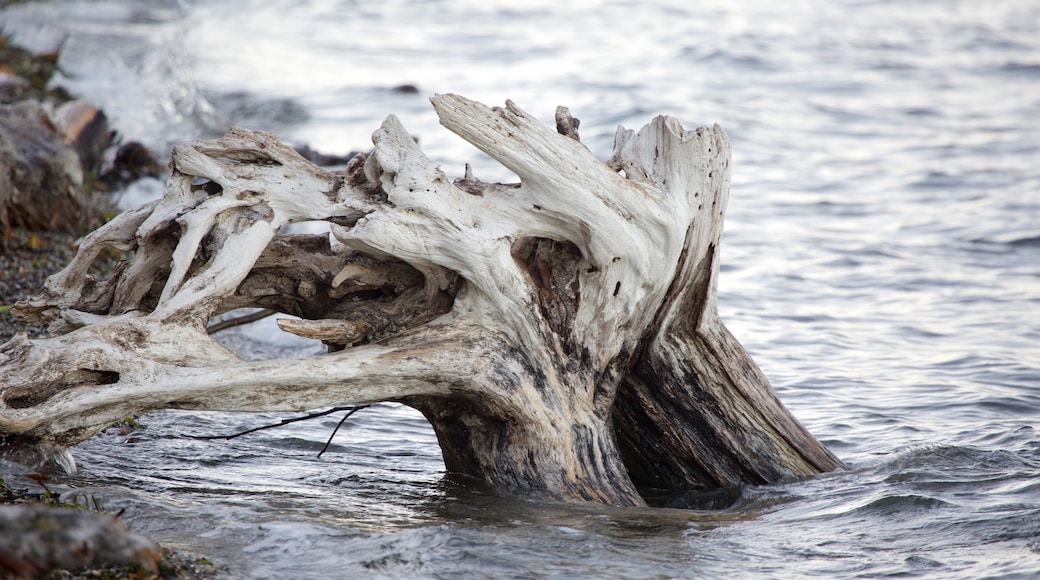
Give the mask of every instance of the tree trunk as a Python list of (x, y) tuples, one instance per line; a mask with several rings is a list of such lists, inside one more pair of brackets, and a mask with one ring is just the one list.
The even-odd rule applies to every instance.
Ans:
[[(512, 104), (493, 109), (451, 94), (432, 99), (443, 124), (521, 177), (519, 184), (484, 183), (467, 174), (451, 184), (392, 115), (373, 136), (375, 150), (336, 173), (318, 169), (267, 133), (233, 129), (223, 139), (182, 144), (173, 151), (173, 173), (163, 199), (120, 216), (87, 238), (70, 267), (49, 279), (41, 295), (16, 307), (23, 321), (47, 321), (58, 337), (31, 341), (21, 335), (0, 348), (0, 432), (8, 446), (72, 446), (129, 413), (159, 408), (247, 411), (300, 410), (340, 404), (398, 400), (421, 411), (437, 433), (447, 469), (503, 488), (535, 491), (556, 499), (642, 505), (637, 485), (710, 487), (771, 482), (843, 467), (784, 409), (759, 369), (718, 319), (715, 303), (719, 243), (729, 184), (729, 144), (720, 127), (685, 130), (672, 118), (658, 117), (638, 132), (619, 129), (610, 161), (598, 162), (578, 139), (578, 122), (560, 107), (554, 132)], [(331, 353), (303, 360), (244, 362), (208, 338), (205, 325), (216, 313), (256, 305), (303, 317), (278, 323), (286, 331), (326, 341)], [(86, 274), (97, 252), (110, 245), (128, 256), (109, 279), (98, 282)], [(283, 225), (312, 219), (328, 222), (332, 237), (280, 234)]]

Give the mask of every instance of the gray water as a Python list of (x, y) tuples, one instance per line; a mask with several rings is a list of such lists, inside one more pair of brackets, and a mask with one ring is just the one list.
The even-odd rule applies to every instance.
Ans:
[[(510, 179), (508, 173), (438, 126), (426, 97), (454, 91), (492, 105), (509, 99), (548, 122), (559, 103), (582, 120), (582, 140), (604, 158), (618, 123), (636, 129), (658, 112), (677, 116), (688, 126), (719, 122), (733, 138), (733, 178), (719, 295), (722, 318), (755, 358), (798, 418), (852, 467), (847, 471), (774, 486), (742, 488), (731, 507), (714, 511), (548, 505), (457, 484), (445, 476), (435, 439), (419, 414), (387, 404), (355, 415), (320, 460), (317, 454), (340, 417), (335, 415), (223, 442), (183, 437), (237, 432), (288, 416), (161, 412), (141, 417), (146, 428), (128, 435), (113, 430), (74, 449), (81, 471), (58, 483), (124, 512), (132, 527), (171, 547), (206, 555), (241, 577), (670, 577), (765, 578), (820, 577), (1022, 578), (1040, 576), (1040, 150), (1040, 4), (1032, 0), (837, 0), (705, 2), (346, 0), (80, 1), (19, 4), (0, 12), (0, 23), (22, 43), (45, 49), (63, 40), (67, 86), (104, 106), (122, 133), (163, 151), (178, 140), (219, 134), (229, 122), (275, 131), (285, 140), (333, 153), (367, 148), (369, 135), (388, 113), (396, 114), (452, 177), (471, 161), (482, 179)], [(263, 324), (226, 338), (249, 356), (305, 356), (319, 350)], [(418, 86), (419, 95), (392, 91), (404, 82)], [(123, 202), (155, 192), (142, 185)]]

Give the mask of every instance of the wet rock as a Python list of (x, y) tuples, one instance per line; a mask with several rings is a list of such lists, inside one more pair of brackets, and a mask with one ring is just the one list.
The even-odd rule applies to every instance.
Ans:
[[(61, 102), (72, 99), (62, 87), (51, 87), (50, 81), (59, 68), (57, 63), (59, 55), (58, 50), (40, 54), (33, 53), (9, 42), (7, 38), (0, 34), (0, 104), (7, 104), (29, 99), (46, 100)], [(5, 4), (0, 0), (0, 7)]]
[(312, 163), (321, 167), (328, 167), (332, 166), (345, 165), (355, 156), (360, 152), (353, 151), (344, 155), (332, 155), (319, 152), (305, 144), (295, 147), (296, 152)]
[(114, 161), (100, 176), (101, 180), (109, 190), (122, 188), (144, 177), (159, 178), (162, 169), (149, 149), (139, 142), (133, 141), (119, 147), (115, 155)]
[(55, 508), (39, 505), (0, 505), (0, 571), (15, 577), (35, 577), (57, 570), (74, 570), (89, 567), (101, 567), (119, 565), (135, 566), (153, 574), (158, 573), (161, 551), (158, 545), (134, 533), (121, 521), (109, 515), (84, 510)]
[(45, 106), (38, 101), (26, 101), (0, 107), (0, 225), (6, 233), (11, 227), (24, 227), (34, 229), (70, 229), (80, 222), (88, 206), (88, 200), (83, 188), (83, 170), (77, 153), (64, 139), (55, 126)]
[(71, 98), (63, 89), (50, 87), (50, 81), (58, 69), (58, 53), (34, 54), (11, 44), (0, 33), (0, 231), (6, 241), (12, 228), (21, 227), (37, 230), (86, 230), (91, 228), (97, 202), (92, 199), (91, 191), (98, 183), (95, 176), (107, 150), (113, 143), (114, 135), (103, 112), (94, 105)]
[(94, 105), (77, 99), (60, 105), (53, 114), (55, 125), (64, 143), (72, 147), (76, 153), (85, 174), (96, 172), (104, 157), (105, 152), (113, 143), (114, 134), (103, 111)]
[(16, 101), (18, 95), (31, 89), (31, 83), (26, 79), (11, 72), (9, 68), (0, 67), (0, 102), (7, 103)]

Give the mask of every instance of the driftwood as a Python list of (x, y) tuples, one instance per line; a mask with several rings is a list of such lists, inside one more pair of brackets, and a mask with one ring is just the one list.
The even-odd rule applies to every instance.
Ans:
[[(578, 122), (561, 107), (554, 132), (511, 103), (494, 109), (452, 94), (432, 98), (442, 124), (520, 176), (520, 184), (485, 183), (467, 174), (453, 183), (429, 160), (393, 115), (373, 134), (374, 150), (334, 173), (317, 168), (268, 133), (234, 129), (221, 139), (180, 144), (173, 150), (172, 173), (164, 198), (118, 217), (86, 238), (69, 268), (49, 279), (41, 295), (14, 308), (21, 320), (49, 322), (55, 337), (31, 341), (22, 334), (0, 348), (0, 433), (9, 449), (33, 445), (66, 447), (89, 437), (130, 413), (160, 408), (242, 411), (300, 410), (395, 400), (420, 410), (436, 431), (447, 470), (507, 488), (530, 490), (560, 499), (641, 505), (637, 486), (713, 487), (770, 482), (837, 469), (843, 465), (796, 421), (777, 399), (766, 378), (717, 317), (718, 249), (729, 186), (729, 142), (720, 127), (684, 130), (674, 118), (658, 117), (637, 132), (619, 128), (610, 160), (599, 162), (578, 139)], [(213, 341), (205, 331), (212, 316), (246, 306), (269, 308), (301, 318), (278, 321), (282, 330), (327, 342), (330, 354), (306, 359), (245, 362)], [(108, 246), (128, 256), (108, 279), (96, 281), (88, 272), (95, 255)], [(286, 235), (284, 225), (311, 220), (327, 221), (332, 235)]]

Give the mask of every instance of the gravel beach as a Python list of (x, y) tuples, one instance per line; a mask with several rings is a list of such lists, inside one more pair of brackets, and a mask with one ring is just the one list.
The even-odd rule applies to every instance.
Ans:
[[(35, 231), (13, 228), (7, 239), (0, 241), (0, 345), (20, 331), (26, 331), (31, 336), (46, 335), (46, 326), (18, 323), (10, 313), (10, 306), (20, 300), (29, 298), (40, 292), (47, 277), (63, 269), (75, 255), (76, 236), (68, 232), (50, 231)], [(231, 576), (228, 570), (205, 559), (162, 547), (157, 573), (150, 573), (134, 565), (81, 569), (74, 571), (52, 569), (46, 577), (58, 579), (99, 578), (157, 578), (170, 579), (225, 578)], [(43, 501), (22, 490), (12, 489), (0, 477), (0, 506), (32, 504)], [(0, 560), (5, 552), (4, 530), (0, 530)], [(0, 563), (0, 576), (12, 571)], [(49, 498), (43, 502), (60, 503), (57, 498)], [(69, 509), (64, 506), (51, 509)]]
[(5, 342), (21, 329), (35, 337), (45, 333), (45, 327), (40, 325), (27, 325), (16, 322), (9, 308), (18, 301), (29, 298), (40, 292), (47, 277), (63, 269), (74, 257), (76, 236), (66, 232), (54, 231), (32, 231), (14, 228), (6, 241), (0, 244), (0, 343)]
[[(128, 148), (123, 160), (117, 152), (110, 179), (98, 174), (101, 151), (115, 144), (106, 124), (95, 124), (90, 143), (76, 149), (85, 173), (75, 180), (59, 173), (68, 167), (52, 160), (59, 157), (65, 146), (55, 144), (53, 118), (36, 125), (12, 122), (26, 120), (10, 110), (0, 133), (0, 193), (0, 346), (23, 330), (31, 337), (46, 336), (46, 326), (19, 323), (10, 312), (13, 305), (40, 293), (47, 278), (65, 268), (76, 255), (76, 239), (118, 213), (106, 190), (113, 191), (140, 176), (156, 174), (158, 166), (143, 147)], [(0, 477), (0, 566), (1, 578), (228, 578), (228, 570), (208, 560), (157, 546), (148, 554), (148, 567), (133, 563), (106, 565), (128, 559), (104, 548), (121, 535), (108, 528), (91, 528), (96, 520), (124, 529), (118, 517), (86, 512), (56, 496), (34, 494)], [(14, 107), (29, 101), (57, 104), (73, 98), (61, 88), (50, 88), (49, 81), (56, 68), (57, 54), (35, 55), (9, 43), (0, 30), (0, 107)], [(75, 111), (87, 111), (86, 121), (104, 118), (100, 111), (87, 104)], [(64, 538), (55, 535), (52, 522), (60, 521)], [(67, 200), (55, 194), (67, 191), (70, 184), (75, 186)], [(115, 259), (115, 254), (102, 258), (101, 267)], [(68, 114), (61, 119), (67, 123), (79, 120)], [(37, 520), (44, 523), (42, 530), (32, 527)], [(65, 132), (66, 146), (74, 140)]]

